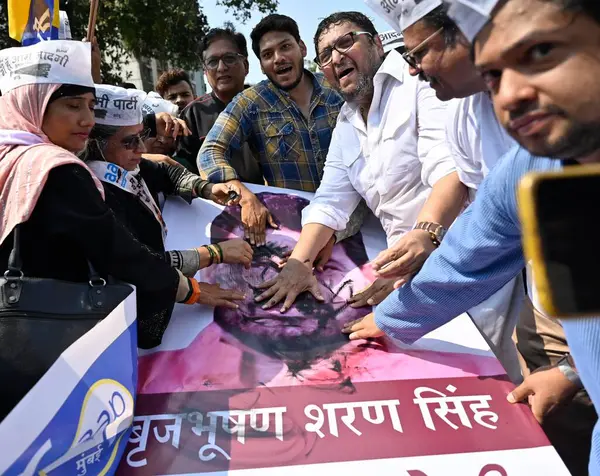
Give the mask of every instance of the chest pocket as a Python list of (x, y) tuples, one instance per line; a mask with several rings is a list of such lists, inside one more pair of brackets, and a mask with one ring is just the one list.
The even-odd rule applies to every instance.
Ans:
[(298, 152), (300, 148), (300, 138), (292, 122), (286, 122), (282, 124), (271, 123), (264, 129), (265, 139), (265, 153), (268, 160), (272, 162), (297, 162), (300, 156)]

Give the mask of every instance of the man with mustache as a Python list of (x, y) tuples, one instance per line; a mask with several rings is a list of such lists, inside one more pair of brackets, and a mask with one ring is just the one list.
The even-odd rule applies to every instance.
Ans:
[[(569, 353), (566, 337), (559, 321), (534, 308), (528, 299), (523, 307), (524, 288), (520, 274), (491, 297), (468, 312), (478, 327), (496, 346), (495, 351), (515, 383), (521, 381), (521, 369), (515, 364), (516, 380), (507, 364), (516, 363), (516, 353), (512, 338), (515, 327), (525, 380), (513, 393), (517, 400), (526, 400), (529, 395), (538, 394), (532, 405), (532, 411), (543, 427), (547, 435), (573, 474), (586, 474), (592, 430), (597, 418), (591, 402), (583, 389), (572, 401), (558, 407), (551, 404), (552, 390), (565, 385), (578, 389), (574, 384), (554, 373), (554, 369), (562, 358)], [(441, 100), (461, 98), (450, 105), (447, 127), (447, 138), (457, 165), (457, 173), (473, 199), (484, 178), (504, 154), (517, 144), (497, 120), (490, 95), (483, 80), (471, 61), (471, 45), (447, 13), (448, 7), (440, 0), (424, 0), (421, 4), (429, 7), (431, 11), (423, 10), (424, 17), (403, 31), (408, 53), (403, 56), (410, 66), (409, 73), (429, 82)], [(385, 10), (378, 1), (365, 0), (374, 10), (391, 23), (396, 22), (397, 8)], [(526, 289), (533, 295), (533, 283), (529, 281)], [(501, 355), (510, 353), (509, 361)]]
[[(463, 207), (466, 194), (458, 179), (450, 152), (445, 143), (446, 105), (438, 100), (429, 86), (410, 76), (400, 54), (392, 49), (385, 58), (381, 41), (371, 21), (360, 12), (341, 12), (329, 16), (321, 22), (315, 35), (316, 60), (328, 80), (346, 100), (333, 135), (322, 182), (311, 204), (303, 211), (303, 228), (299, 241), (286, 265), (277, 278), (261, 285), (266, 291), (257, 298), (258, 302), (267, 301), (264, 307), (269, 308), (284, 300), (281, 311), (286, 312), (300, 293), (307, 291), (321, 301), (321, 292), (312, 271), (315, 256), (335, 232), (344, 228), (354, 207), (363, 198), (382, 224), (392, 253), (406, 276), (416, 271), (442, 239), (445, 232)], [(394, 280), (377, 279), (369, 288), (351, 298), (352, 307), (376, 305), (393, 290)]]
[(242, 92), (227, 105), (206, 137), (197, 158), (198, 169), (213, 183), (234, 182), (242, 191), (241, 208), (246, 237), (255, 245), (265, 245), (265, 226), (278, 227), (266, 208), (240, 181), (240, 176), (232, 166), (232, 154), (247, 144), (260, 162), (265, 182), (271, 186), (314, 192), (319, 186), (332, 133), (343, 100), (327, 83), (321, 74), (313, 74), (304, 68), (306, 46), (300, 38), (298, 26), (292, 18), (273, 13), (262, 19), (251, 33), (252, 49), (260, 61), (262, 71), (268, 79)]
[[(190, 103), (181, 114), (192, 134), (182, 138), (179, 143), (177, 151), (177, 159), (191, 171), (198, 174), (196, 159), (201, 146), (205, 138), (220, 114), (233, 99), (238, 94), (244, 90), (244, 82), (249, 70), (247, 42), (243, 34), (227, 28), (212, 28), (202, 39), (200, 43), (200, 52), (207, 80), (212, 89), (211, 93), (206, 94)], [(247, 144), (233, 152), (230, 157), (230, 164), (236, 172), (240, 180), (244, 182), (264, 184), (260, 165), (252, 153)]]
[[(457, 221), (439, 250), (433, 254), (413, 281), (388, 298), (369, 316), (348, 329), (352, 339), (380, 336), (383, 331), (406, 342), (411, 342), (447, 322), (474, 303), (492, 294), (522, 270), (525, 265), (522, 248), (516, 196), (519, 181), (527, 172), (553, 170), (582, 163), (600, 162), (600, 137), (597, 132), (600, 126), (600, 87), (597, 78), (600, 73), (600, 5), (595, 0), (517, 0), (466, 2), (456, 0), (449, 11), (468, 38), (474, 41), (474, 62), (489, 91), (499, 121), (522, 147), (513, 149), (501, 159), (481, 185), (475, 202)], [(580, 376), (597, 407), (600, 402), (598, 347), (600, 339), (600, 319), (571, 319), (562, 322)], [(564, 383), (548, 397), (542, 389), (528, 396), (532, 404), (542, 397), (552, 405), (558, 405), (572, 396), (575, 388), (566, 381), (578, 379), (568, 358), (552, 370), (556, 382), (562, 378)], [(600, 474), (600, 431), (595, 426), (589, 470), (592, 475)]]

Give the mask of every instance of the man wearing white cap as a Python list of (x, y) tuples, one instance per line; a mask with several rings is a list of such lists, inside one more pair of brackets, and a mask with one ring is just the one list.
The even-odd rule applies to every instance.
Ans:
[[(444, 101), (469, 96), (483, 90), (485, 86), (475, 70), (470, 59), (470, 46), (454, 23), (447, 15), (441, 0), (386, 2), (364, 0), (368, 5), (404, 36), (406, 51), (402, 56), (408, 64), (408, 72), (429, 83), (439, 99)], [(477, 98), (473, 105), (471, 100), (449, 101), (446, 137), (456, 164), (456, 172), (472, 198), (487, 169), (482, 160), (483, 152), (495, 162), (515, 144), (496, 121), (489, 98), (487, 102), (490, 107), (487, 114), (482, 114), (481, 98)], [(469, 314), (488, 341), (514, 383), (522, 380), (517, 353), (512, 337), (524, 295), (523, 283), (520, 277), (509, 283), (493, 296), (469, 310)], [(384, 267), (380, 272), (385, 278), (400, 278), (400, 274), (392, 267), (394, 256), (385, 256), (377, 265)], [(486, 143), (482, 143), (481, 121), (486, 127)], [(419, 67), (424, 62), (428, 69)]]
[[(311, 203), (303, 212), (303, 231), (289, 261), (276, 280), (264, 284), (262, 288), (270, 288), (256, 300), (268, 300), (264, 307), (270, 307), (285, 299), (281, 312), (288, 309), (298, 294), (309, 290), (318, 300), (320, 295), (311, 267), (316, 255), (336, 230), (344, 229), (351, 213), (362, 197), (382, 223), (390, 248), (379, 256), (391, 255), (398, 259), (391, 265), (396, 269), (403, 269), (404, 280), (415, 272), (443, 238), (444, 233), (463, 207), (466, 195), (458, 180), (450, 152), (445, 143), (445, 123), (446, 105), (438, 100), (429, 86), (408, 75), (407, 66), (394, 49), (384, 58), (381, 42), (371, 21), (360, 12), (341, 12), (330, 16), (321, 22), (315, 35), (316, 60), (331, 85), (347, 100), (340, 113), (326, 161), (323, 179)], [(354, 296), (350, 302), (353, 307), (376, 305), (391, 292), (397, 280), (377, 279), (370, 287)]]
[[(600, 125), (600, 85), (597, 80), (600, 70), (600, 4), (595, 0), (510, 0), (501, 2), (458, 1), (448, 14), (463, 10), (455, 20), (469, 39), (474, 39), (475, 64), (490, 91), (496, 113), (501, 123), (525, 149), (513, 149), (497, 164), (484, 181), (473, 205), (458, 220), (438, 252), (434, 253), (412, 282), (395, 293), (377, 309), (375, 314), (352, 328), (352, 338), (380, 336), (379, 328), (405, 341), (412, 341), (446, 322), (475, 300), (494, 292), (524, 267), (520, 226), (517, 209), (516, 190), (521, 177), (528, 172), (554, 170), (568, 164), (600, 162), (600, 137), (597, 132)], [(596, 405), (600, 403), (599, 370), (600, 319), (570, 319), (562, 322), (580, 376)], [(552, 389), (548, 404), (555, 406), (569, 398), (573, 390), (568, 381), (577, 379), (568, 359), (550, 371), (562, 385)], [(595, 428), (589, 474), (600, 475), (600, 433)], [(547, 397), (548, 390), (541, 389), (528, 397), (531, 402)]]
[[(468, 187), (472, 198), (489, 171), (505, 153), (517, 144), (497, 120), (491, 99), (484, 82), (472, 63), (470, 43), (447, 13), (448, 7), (435, 0), (431, 3), (438, 6), (403, 31), (408, 52), (403, 56), (410, 66), (410, 73), (428, 81), (441, 98), (461, 97), (450, 106), (447, 128), (447, 137), (457, 164), (457, 171), (462, 182)], [(564, 333), (558, 321), (533, 310), (529, 301), (522, 307), (524, 283), (519, 275), (489, 299), (469, 311), (479, 327), (506, 354), (510, 351), (514, 360), (515, 355), (512, 334), (517, 323), (518, 348), (523, 361), (523, 372), (527, 376), (534, 370), (556, 363), (569, 351)], [(544, 407), (543, 401), (538, 398), (533, 410), (543, 423), (546, 433), (572, 471), (577, 473), (577, 467), (586, 451), (595, 419), (594, 411), (584, 391), (572, 403), (547, 417), (540, 409)], [(546, 371), (527, 379), (517, 392), (526, 398), (528, 391), (549, 383), (542, 380), (542, 376), (552, 374)], [(388, 8), (389, 16), (378, 4), (365, 0), (391, 22), (395, 19), (393, 8)], [(532, 283), (528, 283), (528, 291), (532, 291)]]

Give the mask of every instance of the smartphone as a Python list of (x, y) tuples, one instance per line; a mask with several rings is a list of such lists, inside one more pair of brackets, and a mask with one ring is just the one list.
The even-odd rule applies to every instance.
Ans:
[(600, 164), (568, 166), (561, 171), (529, 174), (522, 179), (518, 192), (520, 217), (522, 224), (524, 248), (527, 261), (531, 262), (539, 300), (543, 310), (551, 316), (560, 318), (600, 316)]

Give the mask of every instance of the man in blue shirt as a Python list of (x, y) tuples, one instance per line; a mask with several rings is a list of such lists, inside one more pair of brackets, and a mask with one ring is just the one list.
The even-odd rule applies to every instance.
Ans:
[[(600, 4), (595, 0), (504, 0), (500, 2), (492, 0), (470, 1), (481, 8), (477, 14), (459, 0), (455, 0), (458, 24), (474, 42), (475, 63), (490, 92), (499, 121), (522, 146), (509, 152), (492, 171), (482, 185), (474, 203), (455, 223), (438, 250), (433, 253), (415, 279), (387, 298), (373, 314), (347, 329), (352, 339), (375, 337), (386, 333), (405, 342), (413, 342), (491, 295), (522, 270), (525, 264), (521, 244), (521, 232), (517, 210), (516, 191), (521, 178), (528, 172), (552, 170), (561, 167), (561, 161), (600, 162), (600, 62)], [(600, 351), (600, 319), (576, 319), (562, 322), (580, 375), (597, 408), (600, 401)], [(590, 474), (600, 474), (600, 430), (596, 426), (590, 463)], [(479, 16), (486, 6), (493, 20)]]

